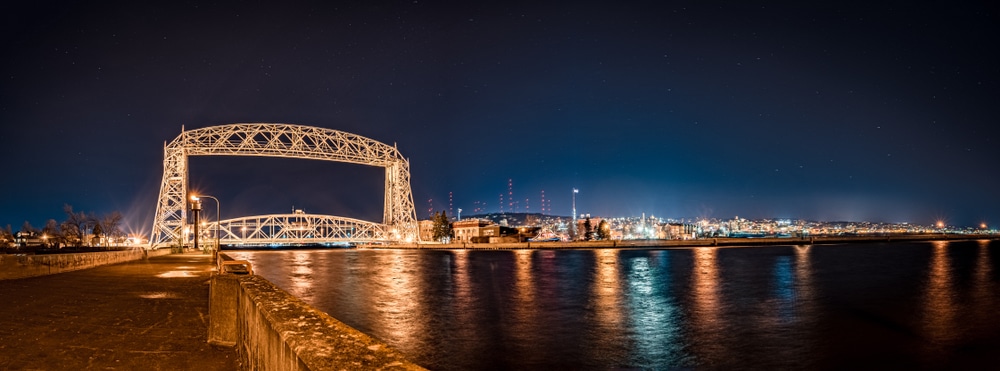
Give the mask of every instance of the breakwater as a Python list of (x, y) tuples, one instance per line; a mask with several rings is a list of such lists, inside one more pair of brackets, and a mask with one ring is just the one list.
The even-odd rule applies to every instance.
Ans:
[[(404, 355), (385, 343), (351, 327), (318, 310), (259, 276), (249, 275), (217, 274), (212, 277), (209, 304), (210, 310), (209, 343), (224, 346), (234, 346), (241, 364), (247, 369), (284, 370), (394, 369), (411, 370), (423, 370), (423, 368), (407, 360)], [(227, 255), (221, 253), (220, 260), (232, 260)]]
[(1000, 235), (930, 234), (900, 234), (896, 235), (864, 236), (818, 236), (787, 238), (705, 238), (685, 240), (615, 240), (593, 241), (545, 242), (487, 243), (452, 243), (448, 244), (428, 243), (360, 246), (364, 248), (435, 249), (477, 249), (496, 250), (519, 249), (567, 249), (618, 248), (683, 248), (721, 246), (730, 247), (741, 247), (783, 245), (804, 245), (854, 243), (868, 243), (965, 240), (991, 240), (1000, 239)]

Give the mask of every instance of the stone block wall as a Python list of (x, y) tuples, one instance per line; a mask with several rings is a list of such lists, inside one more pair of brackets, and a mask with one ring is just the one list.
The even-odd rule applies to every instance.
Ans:
[(0, 280), (24, 278), (72, 271), (142, 259), (147, 255), (143, 249), (133, 249), (132, 250), (99, 252), (37, 255), (0, 255)]

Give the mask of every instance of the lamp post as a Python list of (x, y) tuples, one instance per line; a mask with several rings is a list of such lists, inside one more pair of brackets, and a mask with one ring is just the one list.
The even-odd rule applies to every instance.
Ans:
[(575, 197), (578, 192), (579, 192), (578, 189), (574, 188), (573, 187), (572, 204), (572, 219), (575, 224), (576, 218), (576, 214)]
[(191, 195), (191, 209), (193, 214), (194, 222), (194, 237), (193, 246), (194, 250), (198, 250), (199, 228), (200, 221), (201, 201), (197, 196)]
[(201, 195), (199, 196), (192, 196), (192, 198), (196, 200), (200, 197), (203, 198), (209, 198), (215, 201), (217, 205), (217, 215), (216, 213), (217, 218), (216, 229), (215, 233), (216, 241), (215, 250), (217, 251), (221, 249), (220, 240), (221, 216), (220, 209), (221, 211), (221, 205), (220, 201), (216, 198), (212, 196), (206, 195)]

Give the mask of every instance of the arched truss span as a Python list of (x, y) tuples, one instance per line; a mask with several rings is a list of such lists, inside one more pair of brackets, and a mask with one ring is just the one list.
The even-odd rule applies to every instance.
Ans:
[[(318, 243), (344, 242), (378, 243), (399, 240), (398, 232), (383, 224), (349, 218), (333, 216), (295, 213), (296, 214), (283, 214), (252, 216), (223, 220), (218, 227), (220, 244), (227, 245), (307, 244)], [(216, 222), (205, 225), (203, 239), (207, 238), (210, 242), (216, 231)]]
[[(396, 241), (417, 239), (416, 217), (410, 185), (409, 163), (399, 152), (397, 148), (362, 136), (330, 129), (288, 124), (248, 123), (215, 126), (185, 131), (164, 147), (164, 171), (150, 241), (151, 247), (166, 246), (181, 240), (186, 221), (188, 176), (187, 171), (187, 156), (251, 156), (293, 158), (332, 161), (382, 167), (386, 170), (383, 224), (387, 227), (383, 231), (395, 230), (399, 233)], [(397, 236), (383, 236), (389, 241)]]

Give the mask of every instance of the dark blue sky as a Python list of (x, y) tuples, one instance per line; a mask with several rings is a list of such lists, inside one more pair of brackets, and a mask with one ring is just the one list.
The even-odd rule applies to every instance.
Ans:
[[(755, 217), (932, 222), (940, 218), (957, 225), (1000, 224), (998, 97), (998, 9), (981, 2), (896, 2), (848, 4), (670, 2), (557, 4), (531, 1), (462, 4), (427, 1), (295, 4), (170, 2), (111, 2), (39, 2), (2, 6), (0, 113), (5, 174), (0, 189), (0, 224), (43, 224), (48, 218), (63, 219), (62, 204), (99, 213), (120, 209), (138, 229), (149, 230), (162, 170), (162, 146), (187, 128), (242, 122), (284, 122), (338, 129), (394, 144), (411, 160), (412, 184), (419, 217), (426, 217), (429, 198), (437, 209), (446, 209), (449, 190), (467, 215), (478, 199), (497, 212), (498, 196), (513, 178), (515, 199), (537, 212), (542, 189), (556, 214), (569, 215), (571, 188), (579, 188), (578, 211), (602, 216)], [(223, 217), (284, 212), (294, 206), (312, 212), (380, 220), (383, 173), (375, 168), (301, 160), (192, 157), (191, 187), (223, 199)]]

